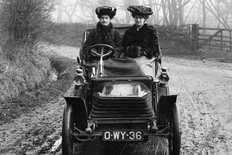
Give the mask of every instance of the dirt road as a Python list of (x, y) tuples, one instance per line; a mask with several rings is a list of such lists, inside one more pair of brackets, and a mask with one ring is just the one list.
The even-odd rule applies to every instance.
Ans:
[[(178, 103), (180, 108), (181, 116), (182, 142), (181, 155), (231, 155), (232, 153), (232, 96), (232, 64), (209, 61), (188, 60), (168, 57), (163, 57), (163, 65), (169, 68), (170, 82), (170, 88), (171, 94), (178, 94)], [(55, 141), (60, 137), (61, 131), (62, 115), (64, 102), (61, 96), (55, 100), (37, 109), (29, 114), (23, 115), (19, 118), (14, 120), (10, 123), (0, 126), (0, 154), (7, 154), (11, 155), (16, 154), (26, 154), (30, 155), (39, 154), (50, 154), (51, 148)], [(135, 147), (130, 145), (117, 145), (117, 148), (113, 145), (103, 145), (93, 142), (81, 147), (81, 152), (89, 154), (102, 154), (103, 151), (107, 150), (107, 154), (130, 154), (130, 152), (136, 152), (141, 155), (141, 149), (144, 150), (144, 154), (150, 154), (148, 149), (155, 149), (143, 144)], [(78, 49), (71, 47), (61, 47), (54, 48), (55, 51), (71, 58), (75, 58)], [(59, 152), (55, 154), (61, 154), (60, 150)]]
[(171, 93), (175, 94), (179, 94), (178, 99), (178, 103), (180, 108), (181, 114), (182, 142), (182, 154), (206, 155), (210, 154), (221, 155), (228, 155), (232, 154), (232, 105), (231, 101), (232, 97), (232, 64), (226, 64), (210, 61), (198, 61), (169, 58), (165, 58), (164, 61), (166, 66), (170, 67), (170, 76), (171, 78), (170, 83)]

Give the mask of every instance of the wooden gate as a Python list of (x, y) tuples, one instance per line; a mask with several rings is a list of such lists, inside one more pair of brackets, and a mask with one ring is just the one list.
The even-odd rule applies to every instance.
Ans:
[(230, 50), (231, 53), (232, 49), (232, 29), (213, 28), (203, 28), (198, 26), (200, 25), (196, 24), (193, 24), (192, 27), (192, 47), (195, 51), (196, 50), (200, 48), (208, 47), (210, 49)]

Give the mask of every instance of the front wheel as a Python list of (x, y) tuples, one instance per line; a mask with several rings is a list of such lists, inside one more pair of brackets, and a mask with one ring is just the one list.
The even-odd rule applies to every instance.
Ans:
[(72, 134), (74, 128), (73, 117), (72, 111), (72, 107), (71, 105), (67, 105), (64, 110), (63, 116), (63, 120), (62, 135), (62, 154), (65, 155), (73, 155), (73, 147), (74, 149), (73, 145), (73, 141)]
[(178, 107), (175, 103), (175, 107), (174, 105), (173, 108), (171, 112), (170, 119), (170, 124), (172, 135), (169, 139), (169, 145), (170, 151), (170, 155), (179, 155), (180, 153), (181, 139), (180, 128), (179, 111)]

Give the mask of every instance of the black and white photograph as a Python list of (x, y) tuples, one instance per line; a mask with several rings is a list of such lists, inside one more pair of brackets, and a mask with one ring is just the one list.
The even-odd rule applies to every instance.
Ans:
[(232, 0), (227, 0), (0, 0), (0, 155), (232, 155)]

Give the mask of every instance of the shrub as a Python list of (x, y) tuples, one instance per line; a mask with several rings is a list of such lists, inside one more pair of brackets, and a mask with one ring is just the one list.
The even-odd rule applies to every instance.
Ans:
[(41, 33), (49, 29), (50, 17), (50, 12), (53, 8), (53, 0), (0, 0), (0, 47), (2, 47), (2, 51), (0, 51), (0, 104), (8, 99), (15, 97), (21, 93), (32, 90), (44, 82), (46, 79), (50, 70), (50, 62), (48, 57), (44, 55), (44, 52), (41, 47), (37, 46), (38, 37), (39, 37)]
[(40, 33), (44, 32), (48, 27), (48, 21), (50, 17), (50, 12), (52, 11), (53, 7), (53, 0), (2, 0), (1, 7), (0, 15), (1, 25), (1, 36), (6, 33), (7, 39), (25, 44), (26, 43), (30, 43), (34, 44), (38, 37)]
[(41, 37), (43, 41), (49, 42), (54, 44), (58, 44), (71, 46), (75, 46), (80, 47), (82, 39), (83, 32), (87, 29), (95, 27), (96, 26), (79, 23), (51, 23), (51, 29), (47, 33), (43, 33), (42, 37)]

